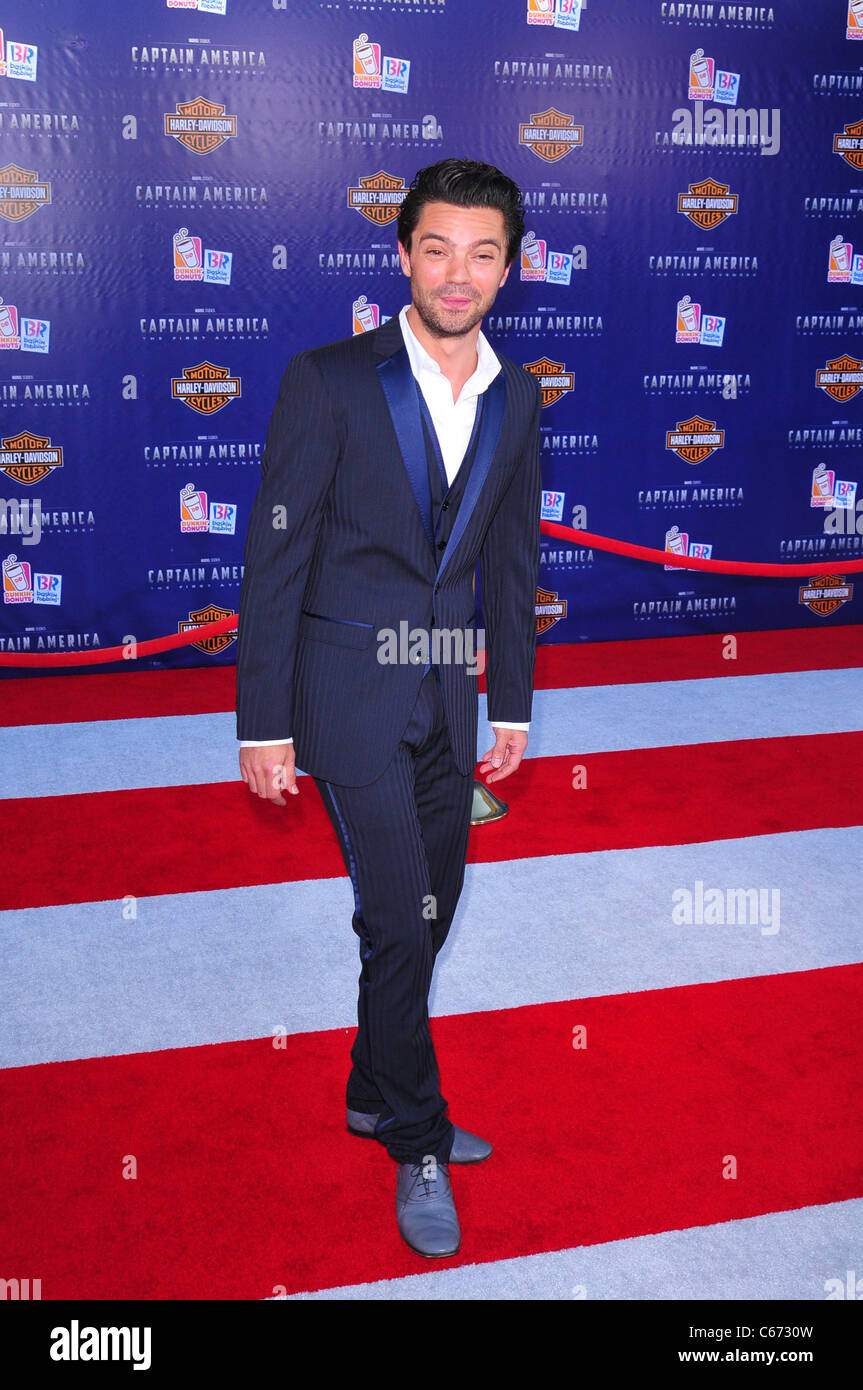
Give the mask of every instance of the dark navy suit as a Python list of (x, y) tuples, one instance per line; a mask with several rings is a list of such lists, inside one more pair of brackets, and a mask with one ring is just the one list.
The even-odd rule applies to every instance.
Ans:
[(431, 666), (378, 660), (383, 630), (466, 629), (474, 622), (473, 576), (479, 559), (487, 650), (488, 719), (525, 722), (531, 719), (541, 484), (538, 451), (540, 401), (536, 380), (508, 359), (479, 401), (473, 438), (451, 487), (447, 482), (430, 418), (424, 410), (396, 317), (375, 331), (296, 355), (285, 372), (268, 431), (260, 486), (247, 530), (237, 657), (237, 735), (251, 741), (293, 737), (297, 765), (314, 777), (338, 838), (354, 893), (353, 927), (360, 939), (359, 1027), (347, 1093), (350, 1108), (380, 1115), (376, 1133), (399, 1162), (434, 1155), (446, 1161), (452, 1137), (428, 1026), (427, 999), (435, 956), (446, 938), (463, 882), (477, 742), (476, 668), (458, 660)]

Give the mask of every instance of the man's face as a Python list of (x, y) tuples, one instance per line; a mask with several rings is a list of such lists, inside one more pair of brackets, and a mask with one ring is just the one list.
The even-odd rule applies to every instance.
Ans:
[(412, 301), (425, 327), (437, 337), (464, 335), (478, 324), (491, 307), (508, 274), (504, 217), (499, 209), (463, 208), (441, 201), (424, 204), (412, 235), (410, 252), (399, 242), (399, 252), (403, 273), (410, 278)]

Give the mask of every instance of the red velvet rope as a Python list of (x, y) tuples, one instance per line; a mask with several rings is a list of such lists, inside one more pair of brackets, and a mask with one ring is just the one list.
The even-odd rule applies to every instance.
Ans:
[[(539, 527), (545, 534), (585, 546), (655, 563), (675, 566), (684, 569), (732, 574), (788, 578), (810, 578), (820, 575), (837, 575), (863, 571), (863, 559), (810, 564), (775, 564), (716, 560), (677, 555), (671, 552), (637, 545), (542, 520)], [(96, 651), (24, 654), (0, 653), (0, 666), (31, 667), (58, 667), (100, 664), (123, 660), (130, 660), (195, 643), (203, 639), (237, 630), (237, 616), (233, 615), (182, 633), (147, 640), (134, 645), (134, 656), (123, 657), (129, 644)]]

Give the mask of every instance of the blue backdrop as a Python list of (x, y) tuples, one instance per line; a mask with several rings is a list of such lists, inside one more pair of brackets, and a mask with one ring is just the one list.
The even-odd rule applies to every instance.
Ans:
[[(830, 581), (743, 579), (643, 564), (544, 538), (537, 624), (545, 642), (860, 622), (859, 598), (841, 563), (863, 553), (863, 516), (856, 509), (863, 429), (861, 342), (863, 266), (863, 6), (860, 0), (790, 0), (771, 5), (609, 0), (129, 0), (112, 7), (93, 0), (4, 0), (0, 91), (0, 519), (4, 591), (0, 648), (5, 651), (85, 650), (158, 636), (237, 610), (244, 535), (268, 419), (285, 362), (294, 351), (374, 326), (408, 299), (395, 250), (395, 213), (414, 170), (448, 154), (492, 160), (524, 187), (529, 237), (485, 328), (493, 344), (543, 379), (542, 438), (546, 518), (646, 545), (739, 560), (836, 562)], [(230, 637), (142, 662), (146, 666), (232, 662)]]

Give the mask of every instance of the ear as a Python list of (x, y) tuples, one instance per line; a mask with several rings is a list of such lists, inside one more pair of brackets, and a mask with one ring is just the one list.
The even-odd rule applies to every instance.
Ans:
[(410, 254), (399, 240), (397, 244), (401, 267), (403, 274), (410, 279), (411, 272), (410, 265)]
[(502, 287), (506, 281), (508, 277), (511, 267), (513, 263), (511, 262), (505, 269), (499, 284), (498, 288)]

